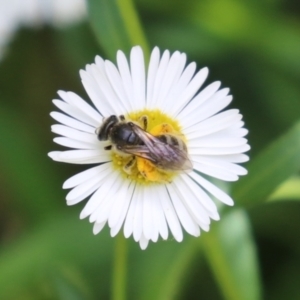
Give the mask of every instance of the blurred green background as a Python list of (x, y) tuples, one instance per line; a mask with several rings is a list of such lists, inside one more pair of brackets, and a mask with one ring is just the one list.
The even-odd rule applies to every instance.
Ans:
[[(128, 0), (90, 0), (87, 16), (67, 26), (53, 26), (41, 23), (37, 26), (19, 26), (12, 36), (0, 63), (0, 102), (1, 169), (0, 204), (0, 299), (227, 299), (299, 299), (300, 295), (300, 122), (300, 2), (295, 0), (137, 0), (132, 3)], [(57, 97), (56, 90), (71, 90), (88, 99), (79, 79), (79, 69), (92, 62), (97, 54), (114, 61), (116, 50), (120, 48), (126, 52), (137, 43), (141, 43), (146, 51), (157, 45), (161, 49), (178, 50), (187, 53), (189, 61), (196, 61), (199, 68), (207, 65), (210, 70), (209, 81), (221, 80), (223, 86), (229, 86), (234, 97), (232, 106), (241, 109), (249, 133), (250, 153), (251, 161), (246, 165), (250, 174), (237, 183), (225, 188), (231, 191), (236, 203), (236, 207), (223, 210), (220, 221), (214, 224), (211, 231), (196, 239), (186, 235), (181, 245), (172, 239), (151, 243), (145, 252), (130, 238), (127, 242), (127, 268), (121, 281), (127, 286), (117, 294), (116, 239), (111, 239), (107, 228), (97, 236), (92, 235), (92, 226), (87, 220), (79, 221), (79, 214), (85, 203), (70, 207), (65, 204), (66, 193), (61, 187), (64, 180), (87, 167), (56, 163), (47, 158), (48, 151), (60, 149), (52, 140), (50, 112), (56, 109), (50, 100)], [(3, 0), (3, 7), (11, 5), (9, 0)]]

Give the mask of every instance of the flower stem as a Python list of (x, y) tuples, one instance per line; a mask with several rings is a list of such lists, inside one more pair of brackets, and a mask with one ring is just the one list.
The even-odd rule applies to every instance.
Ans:
[(115, 240), (114, 261), (113, 273), (112, 288), (112, 299), (115, 300), (125, 300), (126, 298), (126, 282), (127, 274), (126, 276), (127, 270), (127, 244), (126, 239), (122, 236), (124, 235), (118, 234)]

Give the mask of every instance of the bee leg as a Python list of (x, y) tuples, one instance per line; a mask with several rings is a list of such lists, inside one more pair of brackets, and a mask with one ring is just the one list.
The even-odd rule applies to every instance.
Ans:
[(131, 173), (132, 175), (132, 170), (133, 168), (136, 164), (136, 159), (134, 155), (129, 161), (123, 168), (123, 169), (126, 173), (130, 175)]
[(103, 148), (106, 150), (111, 150), (112, 149), (112, 145), (109, 145)]
[(125, 121), (125, 116), (124, 115), (120, 115), (119, 117), (121, 121)]
[(140, 117), (140, 122), (142, 122), (143, 128), (146, 132), (148, 124), (148, 118), (145, 114), (144, 116)]

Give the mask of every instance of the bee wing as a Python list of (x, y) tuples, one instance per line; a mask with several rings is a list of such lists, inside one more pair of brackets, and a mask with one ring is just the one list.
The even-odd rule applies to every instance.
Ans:
[(127, 123), (129, 124), (134, 132), (144, 143), (144, 144), (149, 147), (154, 145), (152, 144), (156, 142), (162, 142), (157, 139), (157, 138), (147, 132), (137, 125), (131, 122)]
[(184, 163), (179, 165), (174, 164), (174, 166), (173, 170), (179, 170), (186, 171), (188, 172), (193, 170), (193, 166), (192, 163), (188, 157), (187, 153), (184, 151), (177, 148), (176, 149), (181, 153), (176, 153), (181, 157), (181, 161), (185, 162)]
[(145, 145), (124, 145), (126, 146), (121, 146), (117, 147), (117, 149), (128, 154), (144, 158), (153, 162), (154, 163), (158, 162), (156, 160), (151, 153), (150, 149)]
[(165, 169), (174, 170), (178, 170), (191, 171), (193, 168), (192, 164), (188, 157), (187, 152), (173, 145), (168, 144), (161, 141), (156, 137), (148, 133), (134, 123), (129, 123), (132, 129), (139, 137), (144, 143), (148, 151), (147, 155), (149, 160), (156, 163), (157, 166)]
[(159, 144), (158, 143), (154, 146), (160, 148), (161, 153), (164, 153), (161, 157), (160, 163), (158, 163), (158, 167), (160, 164), (162, 168), (177, 171), (175, 170), (188, 171), (194, 170), (191, 162), (186, 151), (183, 150), (174, 145), (171, 145), (163, 143)]

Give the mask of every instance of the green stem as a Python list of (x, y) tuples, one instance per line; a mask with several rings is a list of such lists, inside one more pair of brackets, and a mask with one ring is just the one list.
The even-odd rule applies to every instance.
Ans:
[(216, 226), (213, 226), (209, 233), (202, 235), (202, 244), (204, 253), (213, 273), (220, 288), (224, 296), (224, 299), (233, 300), (239, 300), (241, 299), (236, 287), (235, 288), (234, 279), (230, 275), (230, 267), (228, 266), (226, 257), (224, 256), (218, 235)]
[(149, 59), (149, 52), (150, 54), (148, 43), (141, 24), (139, 17), (132, 0), (89, 0), (89, 18), (97, 39), (101, 47), (109, 58), (114, 62), (117, 50), (122, 50), (127, 55), (129, 55), (130, 51), (133, 46), (140, 45), (143, 49), (146, 63)]
[(148, 43), (143, 31), (139, 18), (132, 0), (117, 0), (117, 2), (120, 12), (121, 15), (132, 46), (139, 45), (143, 48), (146, 62), (148, 61), (150, 56), (149, 47)]
[(225, 299), (230, 300), (257, 300), (261, 299), (261, 287), (259, 270), (255, 244), (252, 233), (250, 222), (247, 213), (241, 209), (232, 209), (232, 211), (223, 216), (222, 221), (213, 224), (210, 232), (203, 235), (201, 244), (216, 281)]
[(182, 288), (185, 286), (187, 275), (191, 267), (191, 265), (194, 259), (199, 252), (198, 240), (193, 238), (186, 241), (185, 245), (176, 258), (173, 264), (171, 264), (169, 269), (166, 269), (164, 280), (161, 285), (161, 288), (156, 299), (160, 300), (167, 299), (175, 299), (180, 293)]
[(125, 300), (126, 298), (126, 289), (127, 267), (127, 242), (125, 238), (124, 238), (122, 234), (118, 234), (115, 240), (114, 261), (113, 275), (112, 286), (112, 299), (115, 300)]

